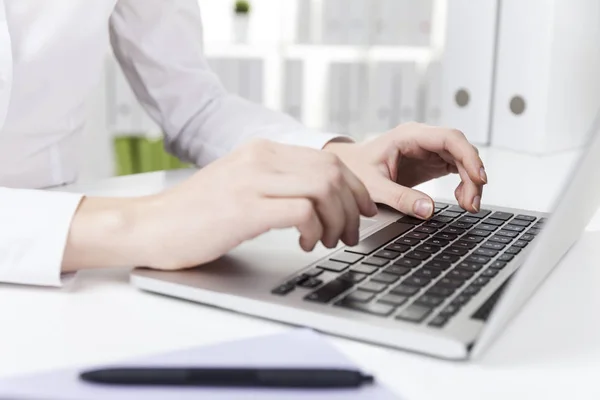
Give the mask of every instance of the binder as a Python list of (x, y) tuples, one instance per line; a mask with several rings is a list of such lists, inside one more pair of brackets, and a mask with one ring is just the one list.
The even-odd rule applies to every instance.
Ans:
[(312, 0), (297, 0), (296, 5), (297, 5), (296, 12), (296, 43), (303, 44), (312, 43), (312, 34), (311, 25), (312, 21), (311, 15), (312, 11), (311, 4)]
[(361, 138), (364, 133), (364, 112), (367, 81), (367, 65), (363, 62), (354, 62), (347, 65), (349, 75), (347, 82), (348, 93), (347, 100), (348, 104), (347, 111), (348, 128), (347, 133), (356, 138)]
[(238, 94), (243, 97), (253, 102), (260, 104), (263, 102), (263, 61), (259, 59), (235, 59), (227, 61), (234, 63), (235, 72), (238, 76), (237, 80), (238, 84)]
[(348, 64), (335, 62), (330, 64), (329, 71), (328, 104), (327, 130), (333, 133), (346, 133), (348, 129), (348, 88), (347, 84), (348, 80)]
[(396, 64), (395, 71), (395, 85), (394, 92), (398, 94), (394, 100), (394, 108), (391, 128), (403, 123), (414, 121), (418, 120), (418, 104), (420, 81), (420, 77), (417, 70), (417, 66), (415, 62), (404, 62)]
[(582, 146), (600, 104), (600, 46), (597, 41), (600, 36), (600, 3), (596, 0), (531, 0), (524, 2), (517, 0), (501, 0), (501, 26), (499, 31), (497, 77), (493, 112), (492, 145), (513, 150), (539, 154), (562, 151)]
[(345, 13), (347, 14), (345, 21), (346, 39), (348, 44), (352, 45), (365, 46), (369, 44), (370, 40), (370, 25), (372, 4), (372, 0), (347, 0)]
[[(489, 143), (491, 109), (493, 96), (498, 14), (498, 0), (453, 0), (448, 3), (446, 30), (446, 41), (442, 62), (443, 66), (442, 89), (442, 124), (462, 130), (470, 141), (477, 144), (485, 144)], [(513, 21), (506, 21), (507, 25)], [(534, 13), (531, 18), (536, 18)]]
[(441, 114), (442, 70), (442, 66), (439, 61), (435, 61), (428, 64), (425, 73), (423, 89), (422, 106), (422, 116), (419, 118), (427, 124), (437, 126), (441, 125)]
[(303, 106), (304, 69), (304, 62), (301, 60), (286, 60), (285, 67), (283, 98), (283, 111), (299, 121), (303, 120)]
[(322, 7), (322, 43), (333, 45), (345, 44), (347, 40), (347, 36), (345, 30), (347, 23), (346, 15), (347, 16), (346, 4), (344, 0), (323, 0)]
[(369, 88), (367, 112), (368, 114), (367, 118), (368, 124), (367, 129), (368, 133), (381, 133), (390, 129), (393, 124), (394, 96), (398, 95), (396, 92), (396, 86), (394, 82), (395, 76), (395, 64), (388, 62), (380, 62), (372, 65), (369, 74)]

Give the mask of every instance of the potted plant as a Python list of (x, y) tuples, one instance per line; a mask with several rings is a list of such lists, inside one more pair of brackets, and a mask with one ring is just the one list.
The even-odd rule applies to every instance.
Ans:
[(235, 2), (234, 13), (234, 38), (237, 43), (246, 43), (248, 39), (249, 24), (249, 20), (251, 8), (249, 1), (245, 0), (238, 0)]

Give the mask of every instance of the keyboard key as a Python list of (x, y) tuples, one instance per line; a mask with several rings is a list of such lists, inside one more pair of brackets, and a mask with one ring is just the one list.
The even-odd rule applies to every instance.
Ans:
[(481, 248), (489, 249), (498, 251), (503, 249), (506, 245), (502, 243), (492, 241), (488, 240), (488, 241), (481, 245)]
[(440, 314), (441, 316), (450, 317), (454, 315), (458, 312), (460, 308), (457, 306), (450, 304), (441, 311), (440, 310)]
[(447, 317), (441, 316), (439, 315), (434, 318), (428, 323), (429, 326), (441, 328), (442, 327), (447, 323), (448, 319)]
[(376, 257), (371, 257), (366, 259), (361, 263), (379, 267), (383, 266), (389, 263), (389, 260), (387, 259)]
[(430, 245), (442, 247), (448, 245), (449, 241), (447, 240), (442, 239), (433, 237), (425, 242), (425, 244)]
[(373, 303), (366, 303), (358, 302), (351, 300), (347, 300), (346, 299), (336, 302), (336, 306), (338, 306), (379, 316), (388, 316), (393, 312), (395, 308), (393, 305), (385, 304), (377, 302)]
[(308, 300), (322, 303), (326, 303), (330, 301), (344, 292), (353, 287), (353, 282), (346, 280), (334, 279), (306, 296), (305, 295), (305, 299)]
[(487, 248), (478, 248), (473, 254), (482, 256), (491, 257), (495, 257), (498, 253), (498, 251)]
[(446, 276), (449, 278), (458, 280), (465, 281), (473, 277), (474, 273), (469, 271), (457, 269), (450, 271)]
[(397, 275), (384, 272), (381, 272), (372, 278), (371, 281), (376, 282), (378, 282), (386, 284), (391, 284), (396, 282), (401, 278)]
[(400, 253), (398, 252), (387, 250), (381, 250), (374, 254), (374, 256), (390, 260), (392, 260), (400, 256)]
[(499, 270), (491, 268), (487, 268), (489, 269), (484, 270), (480, 276), (483, 277), (487, 277), (492, 278), (496, 276), (498, 274)]
[(498, 226), (503, 225), (505, 221), (492, 218), (493, 217), (486, 218), (483, 222), (486, 224)]
[(465, 229), (458, 228), (450, 226), (441, 231), (441, 233), (443, 233), (459, 235), (463, 234), (465, 231)]
[(330, 259), (334, 261), (343, 262), (349, 264), (353, 264), (361, 260), (365, 256), (358, 254), (345, 251), (336, 254), (330, 257)]
[(442, 215), (435, 215), (431, 220), (439, 222), (446, 223), (450, 222), (455, 218), (440, 216)]
[(450, 254), (459, 256), (463, 256), (468, 253), (468, 249), (457, 247), (452, 246), (445, 249), (444, 248), (443, 254)]
[(312, 277), (316, 277), (323, 273), (323, 270), (318, 268), (315, 268), (306, 272), (305, 273), (307, 276)]
[(353, 272), (363, 273), (369, 275), (373, 273), (378, 270), (378, 268), (364, 264), (359, 264), (354, 266), (349, 270)]
[(496, 219), (506, 221), (512, 218), (514, 214), (503, 212), (495, 212), (489, 217)]
[(413, 304), (409, 306), (396, 316), (396, 319), (399, 319), (412, 322), (421, 322), (426, 316), (430, 314), (431, 308)]
[(524, 227), (526, 227), (530, 225), (532, 223), (529, 221), (517, 219), (514, 219), (510, 221), (510, 224), (513, 225)]
[(437, 282), (435, 286), (438, 287), (456, 289), (463, 285), (465, 281), (461, 280), (453, 279), (445, 277), (444, 277)]
[(356, 290), (347, 296), (343, 299), (348, 301), (365, 302), (370, 301), (374, 296), (374, 294), (370, 292), (360, 290)]
[(489, 231), (494, 231), (499, 228), (498, 227), (494, 225), (490, 224), (483, 223), (476, 225), (475, 229), (477, 229)]
[(273, 289), (271, 293), (278, 295), (285, 295), (294, 290), (295, 286), (295, 284), (289, 283), (285, 283)]
[(348, 268), (349, 265), (345, 263), (338, 262), (329, 260), (318, 262), (317, 267), (322, 269), (336, 272), (340, 272)]
[(438, 229), (430, 226), (421, 226), (417, 228), (416, 227), (415, 232), (417, 232), (429, 234), (435, 233)]
[(390, 293), (398, 295), (407, 296), (411, 296), (419, 292), (420, 288), (413, 286), (409, 286), (402, 283), (394, 287), (390, 292)]
[(426, 295), (424, 295), (420, 297), (415, 301), (415, 304), (423, 305), (424, 306), (434, 308), (438, 306), (444, 302), (444, 299), (439, 297)]
[(503, 261), (507, 262), (511, 261), (514, 257), (514, 255), (510, 254), (502, 254), (498, 259), (499, 261)]
[(527, 231), (527, 234), (535, 236), (540, 233), (540, 229), (534, 228), (532, 228)]
[(505, 251), (505, 254), (511, 254), (515, 255), (519, 253), (522, 249), (520, 247), (512, 246)]
[(383, 291), (387, 288), (387, 285), (383, 283), (373, 282), (374, 281), (370, 281), (362, 284), (358, 287), (362, 290), (377, 293), (379, 293)]
[(433, 279), (438, 277), (441, 273), (441, 271), (440, 270), (424, 268), (421, 268), (415, 272), (413, 276), (421, 278), (429, 279)]
[(432, 221), (430, 220), (423, 224), (424, 227), (430, 227), (438, 229), (446, 225), (445, 223), (437, 221)]
[(288, 283), (295, 285), (297, 285), (306, 280), (309, 278), (308, 275), (304, 274), (300, 274), (302, 275), (299, 275), (287, 282)]
[(469, 216), (481, 219), (485, 218), (485, 217), (491, 213), (491, 211), (485, 209), (481, 209), (478, 213), (472, 214), (470, 213), (468, 214)]
[(321, 280), (316, 278), (312, 278), (312, 277), (304, 281), (299, 284), (298, 286), (305, 288), (314, 288), (319, 286), (324, 282)]
[(423, 278), (415, 276), (411, 276), (406, 279), (403, 282), (404, 285), (412, 286), (417, 287), (423, 287), (428, 285), (431, 281), (431, 279), (427, 278)]
[(468, 224), (475, 224), (480, 222), (480, 219), (478, 218), (468, 216), (464, 216), (457, 221), (460, 222)]
[(458, 296), (453, 300), (452, 299), (451, 305), (453, 305), (460, 308), (461, 307), (468, 303), (470, 299), (470, 296), (462, 294)]
[(456, 247), (468, 249), (473, 249), (476, 245), (475, 243), (462, 240), (458, 240), (451, 245), (454, 247)]
[(502, 227), (503, 231), (504, 230), (515, 232), (522, 232), (525, 228), (521, 226), (510, 224), (508, 224)]
[(536, 220), (536, 217), (527, 215), (520, 214), (515, 217), (515, 219), (523, 220), (525, 221), (532, 222)]
[(484, 264), (488, 263), (491, 259), (490, 257), (473, 254), (471, 255), (469, 255), (464, 261), (477, 263)]
[(538, 222), (533, 225), (533, 228), (538, 229), (542, 229), (544, 225), (542, 222)]
[(425, 244), (420, 246), (415, 249), (417, 251), (425, 252), (427, 253), (434, 254), (440, 251), (441, 249), (441, 247), (432, 245)]
[(480, 236), (467, 234), (461, 237), (461, 240), (475, 243), (479, 243), (484, 240), (484, 238)]
[(392, 294), (386, 294), (379, 299), (377, 302), (390, 304), (395, 306), (399, 306), (403, 304), (407, 301), (408, 297)]
[(387, 267), (384, 269), (384, 272), (395, 275), (402, 276), (406, 274), (411, 271), (411, 269), (406, 267), (396, 265), (392, 265)]
[(420, 240), (412, 238), (404, 237), (402, 237), (395, 241), (394, 244), (401, 244), (409, 246), (413, 246), (421, 242), (420, 241)]
[(502, 229), (496, 233), (496, 235), (505, 237), (514, 238), (517, 236), (518, 236), (518, 232), (511, 231)]
[(435, 260), (435, 259), (425, 264), (425, 267), (432, 269), (442, 270), (442, 271), (447, 269), (451, 267), (451, 262)]
[(513, 244), (514, 247), (523, 248), (527, 246), (530, 243), (524, 240), (518, 240)]
[(463, 213), (464, 213), (464, 209), (462, 212), (449, 211), (447, 210), (440, 214), (443, 217), (448, 217), (453, 219), (459, 216)]
[(365, 279), (367, 275), (363, 273), (348, 271), (338, 277), (337, 279), (349, 281), (353, 283), (357, 283), (360, 282)]
[(459, 260), (461, 258), (460, 257), (454, 254), (451, 254), (443, 253), (434, 257), (434, 261), (441, 261), (446, 262), (453, 263)]
[(444, 297), (442, 298), (448, 297), (453, 294), (455, 290), (450, 288), (444, 287), (440, 287), (436, 285), (436, 286), (431, 287), (426, 293), (428, 295), (433, 296)]
[(378, 249), (392, 240), (407, 232), (414, 227), (412, 226), (414, 225), (402, 223), (392, 223), (362, 240), (361, 240), (357, 246), (349, 247), (348, 251), (355, 253), (366, 255), (373, 253)]
[(523, 234), (520, 238), (520, 240), (524, 240), (529, 242), (533, 240), (535, 237), (535, 235), (527, 234)]
[(411, 232), (407, 234), (406, 233), (405, 237), (412, 238), (416, 239), (421, 240), (425, 239), (429, 237), (429, 235), (421, 232)]
[(468, 232), (468, 235), (486, 237), (488, 237), (491, 233), (490, 231), (479, 229), (473, 229)]
[(435, 202), (434, 205), (435, 208), (438, 209), (445, 209), (451, 205), (445, 203), (439, 202)]
[(405, 216), (397, 220), (398, 223), (404, 223), (414, 225), (418, 225), (422, 223), (423, 221), (424, 220), (420, 219), (410, 216)]
[(473, 285), (482, 287), (486, 285), (490, 280), (490, 278), (482, 276), (480, 276), (473, 281)]
[(489, 241), (496, 242), (504, 244), (508, 244), (513, 240), (509, 237), (495, 235), (491, 237), (490, 236)]
[(404, 258), (394, 261), (394, 265), (402, 266), (404, 267), (413, 268), (421, 264), (421, 261), (419, 260), (407, 258)]
[(434, 236), (434, 238), (439, 239), (451, 241), (455, 240), (457, 237), (457, 235), (455, 234), (446, 233), (440, 232)]
[(459, 206), (457, 205), (453, 205), (448, 208), (447, 207), (447, 211), (455, 212), (460, 214), (464, 214), (466, 211)]
[(460, 270), (471, 272), (476, 272), (480, 270), (483, 266), (483, 264), (466, 261), (463, 261), (457, 265), (456, 268)]
[(467, 223), (458, 221), (453, 223), (449, 226), (456, 228), (465, 229), (469, 229), (474, 225)]
[(424, 252), (420, 251), (413, 251), (408, 253), (404, 256), (407, 258), (410, 258), (420, 260), (425, 260), (429, 258), (430, 258), (431, 254), (429, 253)]
[(398, 244), (394, 243), (385, 247), (385, 250), (392, 251), (400, 253), (403, 253), (409, 250), (410, 248), (410, 246), (402, 244)]
[(461, 294), (467, 296), (471, 297), (477, 294), (480, 290), (480, 286), (475, 285), (471, 285), (466, 288), (465, 288)]
[(504, 268), (507, 264), (506, 262), (500, 261), (494, 261), (490, 266), (490, 268), (500, 269)]

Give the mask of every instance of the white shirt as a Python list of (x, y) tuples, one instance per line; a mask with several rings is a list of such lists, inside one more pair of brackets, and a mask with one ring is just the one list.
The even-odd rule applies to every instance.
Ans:
[(247, 139), (260, 136), (281, 142), (320, 148), (336, 136), (309, 131), (292, 118), (251, 103), (227, 93), (207, 65), (201, 46), (202, 31), (199, 8), (196, 0), (0, 0), (0, 282), (48, 285), (59, 285), (62, 256), (71, 220), (81, 199), (81, 195), (32, 190), (74, 182), (77, 176), (77, 140), (85, 126), (84, 102), (101, 76), (106, 50), (110, 44), (140, 102), (163, 129), (167, 149), (186, 161), (202, 166), (220, 157)]

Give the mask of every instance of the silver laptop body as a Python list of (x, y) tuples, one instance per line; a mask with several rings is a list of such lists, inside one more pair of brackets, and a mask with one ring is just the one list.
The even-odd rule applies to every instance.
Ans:
[[(361, 221), (361, 244), (375, 242), (380, 246), (382, 236), (389, 238), (391, 233), (406, 231), (368, 254), (362, 249), (340, 247), (334, 250), (320, 248), (307, 255), (297, 245), (298, 233), (294, 230), (274, 231), (242, 245), (217, 261), (188, 271), (165, 272), (139, 268), (132, 272), (131, 283), (141, 289), (286, 323), (309, 327), (327, 333), (444, 358), (458, 360), (476, 357), (482, 353), (523, 305), (579, 237), (600, 203), (600, 134), (596, 134), (600, 118), (596, 118), (588, 146), (575, 167), (549, 219), (544, 213), (482, 205), (490, 212), (425, 260), (419, 260), (419, 265), (399, 269), (409, 253), (460, 220), (471, 221), (468, 213), (459, 215), (442, 228), (421, 240), (399, 255), (392, 253), (379, 253), (387, 247), (400, 250), (405, 248), (392, 245), (425, 224), (407, 223), (402, 214), (382, 208), (375, 218)], [(494, 215), (509, 217), (505, 220), (492, 219), (499, 226), (465, 253), (456, 250), (458, 259), (448, 264), (435, 263), (440, 269), (426, 267), (456, 243), (464, 237)], [(508, 241), (498, 253), (483, 251), (483, 257), (473, 253), (489, 242), (492, 237), (504, 241), (499, 232), (513, 232), (514, 225), (525, 228)], [(378, 253), (387, 256), (379, 265), (364, 264)], [(394, 288), (405, 290), (411, 284), (418, 290), (414, 295), (403, 295)], [(345, 260), (346, 267), (339, 272), (340, 262), (331, 263), (331, 258)], [(443, 294), (441, 303), (434, 305), (438, 300), (428, 293)], [(446, 202), (449, 206), (435, 215), (443, 216), (452, 205)], [(466, 259), (482, 261), (479, 267)], [(522, 219), (518, 226), (513, 223), (519, 215)], [(418, 306), (421, 298), (429, 306)], [(503, 256), (511, 261), (497, 262)], [(510, 247), (515, 254), (505, 255)], [(322, 289), (327, 284), (334, 292)], [(422, 317), (423, 308), (431, 310)], [(385, 303), (386, 298), (399, 304)], [(418, 251), (410, 257), (423, 255)], [(352, 264), (347, 262), (361, 258)]]

